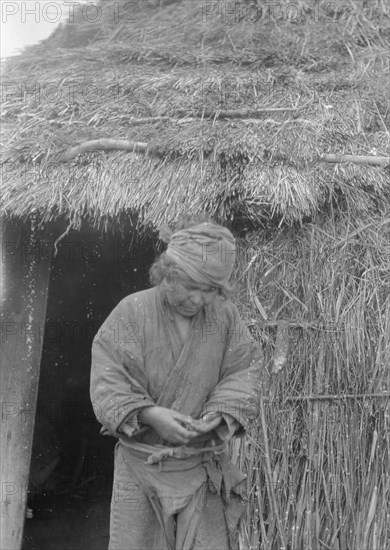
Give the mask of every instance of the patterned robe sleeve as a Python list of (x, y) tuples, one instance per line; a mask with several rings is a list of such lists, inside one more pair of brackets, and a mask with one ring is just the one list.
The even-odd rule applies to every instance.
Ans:
[(224, 336), (226, 344), (219, 380), (203, 408), (202, 415), (208, 412), (221, 412), (225, 423), (216, 430), (221, 439), (229, 439), (234, 435), (242, 435), (251, 422), (258, 416), (259, 404), (259, 395), (264, 364), (263, 351), (250, 335), (249, 331), (241, 319), (235, 306), (231, 304), (228, 313), (228, 322), (223, 324)]
[(134, 312), (131, 302), (128, 297), (121, 301), (105, 321), (93, 340), (90, 392), (92, 403), (96, 417), (103, 426), (102, 433), (119, 437), (121, 430), (130, 437), (140, 431), (136, 418), (136, 413), (142, 408), (154, 405), (154, 402), (147, 392), (148, 382), (145, 372), (142, 350), (142, 326)]

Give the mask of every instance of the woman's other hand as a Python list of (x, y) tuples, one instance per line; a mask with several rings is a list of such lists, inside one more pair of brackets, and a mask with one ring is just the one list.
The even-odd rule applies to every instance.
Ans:
[(191, 417), (168, 408), (156, 406), (152, 406), (143, 409), (139, 414), (139, 418), (142, 423), (150, 426), (159, 434), (162, 439), (171, 443), (180, 444), (187, 444), (192, 439), (201, 433), (197, 427), (197, 423), (201, 421), (196, 421)]
[(218, 427), (222, 421), (222, 417), (221, 413), (207, 413), (198, 420), (194, 420), (192, 425), (194, 429), (195, 429), (200, 433), (206, 433), (211, 431)]

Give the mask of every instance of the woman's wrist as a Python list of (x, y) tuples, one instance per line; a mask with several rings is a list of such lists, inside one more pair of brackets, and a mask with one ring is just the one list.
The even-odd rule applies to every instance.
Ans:
[(157, 407), (155, 406), (151, 406), (143, 408), (142, 408), (138, 414), (137, 417), (139, 424), (150, 425), (150, 421), (153, 415), (153, 409), (157, 409)]

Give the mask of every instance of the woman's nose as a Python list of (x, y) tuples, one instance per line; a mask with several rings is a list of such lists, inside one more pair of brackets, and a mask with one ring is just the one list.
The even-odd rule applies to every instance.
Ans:
[(198, 305), (202, 302), (203, 298), (203, 296), (201, 292), (196, 292), (192, 293), (190, 298), (192, 302), (196, 305)]

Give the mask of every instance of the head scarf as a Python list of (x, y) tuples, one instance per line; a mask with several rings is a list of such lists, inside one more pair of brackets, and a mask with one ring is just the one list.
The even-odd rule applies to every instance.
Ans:
[[(170, 235), (166, 256), (173, 259), (180, 269), (193, 280), (198, 283), (212, 286), (223, 287), (227, 284), (231, 276), (235, 259), (235, 240), (231, 232), (225, 227), (206, 222), (180, 230)], [(165, 231), (165, 241), (167, 236)]]

